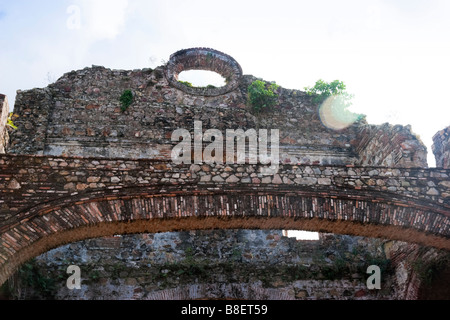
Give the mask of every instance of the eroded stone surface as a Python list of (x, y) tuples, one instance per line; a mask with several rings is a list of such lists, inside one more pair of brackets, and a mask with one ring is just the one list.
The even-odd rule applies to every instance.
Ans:
[[(354, 164), (396, 166), (402, 167), (426, 166), (425, 147), (411, 132), (408, 127), (396, 127), (367, 125), (363, 119), (340, 132), (324, 127), (318, 115), (318, 107), (312, 104), (309, 97), (304, 92), (279, 88), (279, 103), (271, 113), (263, 116), (254, 114), (247, 102), (247, 87), (256, 77), (244, 76), (239, 79), (237, 88), (218, 97), (199, 96), (183, 92), (169, 83), (164, 75), (167, 66), (158, 67), (154, 70), (146, 69), (129, 71), (107, 69), (103, 67), (94, 67), (68, 73), (47, 88), (19, 91), (16, 99), (15, 112), (21, 116), (17, 120), (18, 129), (12, 133), (9, 153), (29, 154), (68, 155), (112, 157), (169, 159), (174, 144), (171, 140), (173, 131), (180, 128), (186, 129), (193, 134), (195, 121), (202, 121), (203, 130), (216, 129), (225, 134), (227, 129), (278, 129), (280, 133), (280, 163), (301, 164), (334, 164), (343, 165)], [(132, 104), (125, 112), (121, 112), (119, 99), (124, 90), (131, 90), (135, 98)]]
[(432, 149), (436, 159), (436, 166), (444, 168), (450, 168), (450, 127), (448, 127), (438, 132), (437, 132), (433, 138), (433, 144)]
[(7, 98), (5, 95), (0, 94), (0, 154), (5, 153), (9, 143), (9, 132), (7, 127), (6, 124), (9, 112), (9, 106)]
[[(82, 273), (82, 290), (69, 291), (65, 286), (65, 281), (60, 281), (54, 290), (48, 293), (51, 297), (59, 299), (97, 299), (100, 291), (103, 299), (248, 299), (300, 299), (304, 300), (325, 299), (389, 299), (403, 293), (394, 291), (388, 286), (381, 292), (368, 291), (365, 285), (366, 260), (387, 261), (384, 252), (379, 250), (383, 240), (374, 241), (361, 237), (340, 236), (325, 234), (317, 241), (300, 241), (283, 236), (281, 231), (245, 230), (221, 230), (217, 231), (201, 231), (123, 236), (97, 239), (74, 243), (48, 252), (37, 258), (34, 267), (45, 274), (64, 274), (68, 263), (80, 266)], [(30, 290), (22, 294), (22, 299), (47, 298), (43, 293)], [(392, 282), (393, 271), (385, 269), (384, 283)], [(341, 269), (334, 269), (334, 263), (338, 260), (343, 262)]]

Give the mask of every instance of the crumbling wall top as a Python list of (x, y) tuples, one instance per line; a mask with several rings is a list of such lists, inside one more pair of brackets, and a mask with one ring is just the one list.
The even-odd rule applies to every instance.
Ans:
[(2, 94), (0, 94), (0, 154), (5, 152), (6, 147), (7, 149), (8, 139), (9, 141), (7, 128), (6, 126), (7, 120), (9, 113), (9, 106), (8, 101), (6, 96)]
[(360, 157), (359, 165), (377, 165), (389, 167), (404, 167), (408, 168), (415, 167), (428, 167), (427, 160), (427, 151), (425, 146), (418, 136), (413, 133), (410, 126), (394, 125), (386, 123), (380, 125), (373, 125), (367, 124), (360, 127), (356, 149)]
[[(217, 129), (224, 134), (227, 130), (272, 129), (279, 130), (280, 163), (339, 165), (363, 165), (397, 167), (426, 167), (426, 149), (408, 128), (369, 125), (362, 119), (346, 128), (337, 131), (324, 125), (319, 113), (319, 108), (306, 93), (281, 87), (277, 90), (278, 102), (273, 110), (257, 115), (247, 101), (248, 86), (257, 78), (250, 75), (243, 76), (241, 67), (233, 58), (217, 50), (206, 48), (193, 48), (178, 51), (171, 56), (168, 64), (155, 69), (129, 70), (112, 70), (97, 66), (67, 73), (56, 82), (43, 89), (19, 91), (13, 112), (19, 116), (15, 122), (18, 129), (12, 132), (7, 152), (14, 154), (34, 154), (131, 158), (170, 159), (176, 142), (171, 139), (176, 129), (186, 129), (193, 135), (195, 121), (202, 122), (202, 130)], [(181, 71), (193, 69), (215, 71), (228, 79), (227, 85), (219, 88), (189, 87), (176, 80)], [(128, 90), (132, 92), (133, 102), (126, 110), (122, 110), (121, 95)], [(202, 140), (204, 146), (208, 143)]]
[(450, 168), (450, 126), (436, 133), (433, 137), (433, 141), (432, 150), (435, 156), (436, 160), (436, 166), (444, 168)]

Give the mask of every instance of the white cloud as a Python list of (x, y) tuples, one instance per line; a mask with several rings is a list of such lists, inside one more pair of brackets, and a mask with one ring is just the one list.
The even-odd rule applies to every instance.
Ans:
[(81, 18), (82, 28), (88, 37), (92, 41), (107, 39), (113, 39), (119, 35), (125, 25), (127, 10), (129, 4), (128, 0), (80, 0), (81, 12)]

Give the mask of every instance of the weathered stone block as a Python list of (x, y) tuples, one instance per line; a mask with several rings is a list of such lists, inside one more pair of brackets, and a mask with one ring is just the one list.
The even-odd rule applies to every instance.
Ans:
[(233, 175), (228, 178), (226, 180), (227, 183), (236, 183), (241, 180), (234, 175)]
[(318, 180), (318, 184), (323, 185), (331, 185), (332, 183), (330, 178), (319, 178)]

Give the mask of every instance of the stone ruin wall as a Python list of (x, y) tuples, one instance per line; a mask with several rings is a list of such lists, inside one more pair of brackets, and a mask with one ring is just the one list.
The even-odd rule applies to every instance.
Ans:
[[(254, 299), (258, 300), (273, 299), (291, 300), (340, 299), (391, 299), (393, 292), (388, 282), (382, 291), (368, 291), (365, 284), (366, 259), (384, 263), (383, 241), (357, 237), (322, 234), (319, 241), (299, 241), (283, 236), (281, 231), (249, 230), (211, 230), (123, 236), (95, 239), (74, 243), (48, 252), (37, 258), (36, 263), (43, 275), (63, 274), (68, 262), (77, 265), (83, 270), (83, 287), (81, 291), (70, 291), (61, 283), (61, 289), (47, 292), (48, 298), (65, 299), (171, 299)], [(23, 298), (43, 298), (43, 292), (26, 286), (17, 294)]]
[[(55, 83), (46, 88), (18, 92), (14, 111), (21, 116), (16, 120), (19, 130), (13, 132), (8, 153), (30, 154), (65, 155), (170, 159), (172, 147), (171, 134), (176, 128), (183, 128), (193, 132), (194, 120), (203, 122), (203, 130), (214, 128), (223, 132), (227, 129), (280, 129), (280, 160), (284, 163), (348, 165), (383, 165), (393, 167), (426, 167), (426, 150), (422, 143), (413, 135), (408, 127), (397, 126), (393, 127), (367, 125), (364, 120), (338, 132), (325, 127), (318, 116), (317, 108), (304, 92), (279, 88), (279, 106), (269, 115), (254, 115), (246, 104), (247, 86), (257, 78), (250, 76), (243, 76), (238, 89), (220, 96), (201, 96), (188, 94), (171, 86), (164, 76), (164, 68), (136, 70), (132, 71), (112, 70), (101, 67), (94, 67), (66, 74)], [(129, 89), (133, 90), (135, 101), (126, 112), (121, 113), (119, 98), (123, 91)]]
[(376, 165), (390, 167), (404, 167), (408, 168), (415, 167), (420, 167), (424, 168), (428, 167), (426, 158), (427, 152), (426, 148), (423, 144), (420, 139), (413, 134), (410, 126), (392, 125), (386, 123), (382, 125), (366, 125), (361, 128), (359, 132), (360, 141), (356, 148), (357, 152), (360, 156), (359, 165)]
[(450, 168), (450, 126), (436, 133), (433, 138), (433, 144), (432, 148), (436, 159), (436, 166), (444, 168)]
[(9, 106), (7, 98), (5, 95), (0, 94), (0, 154), (5, 153), (6, 150), (8, 146), (9, 138), (8, 128), (7, 128), (6, 124), (9, 113)]
[[(15, 122), (19, 129), (12, 133), (8, 153), (23, 154), (168, 159), (174, 145), (171, 141), (171, 134), (175, 128), (184, 128), (192, 132), (194, 119), (203, 121), (203, 128), (228, 129), (271, 128), (280, 129), (280, 158), (283, 163), (346, 165), (362, 165), (400, 167), (426, 167), (426, 149), (408, 127), (384, 125), (380, 126), (369, 125), (362, 120), (339, 132), (323, 127), (316, 108), (305, 93), (297, 90), (279, 89), (279, 103), (270, 116), (253, 114), (246, 103), (247, 87), (256, 78), (248, 75), (233, 80), (231, 91), (200, 93), (173, 84), (181, 68), (176, 69), (170, 78), (170, 65), (156, 68), (129, 71), (113, 70), (98, 66), (68, 73), (46, 88), (18, 92), (14, 112), (20, 116)], [(89, 240), (59, 248), (36, 259), (37, 267), (51, 272), (61, 267), (62, 261), (91, 265), (91, 273), (85, 280), (89, 292), (84, 293), (84, 298), (195, 298), (214, 297), (239, 298), (352, 299), (404, 297), (418, 289), (399, 285), (395, 276), (388, 277), (388, 290), (375, 294), (365, 290), (365, 278), (359, 273), (353, 272), (358, 264), (351, 260), (354, 243), (366, 243), (360, 249), (366, 253), (376, 247), (373, 258), (382, 259), (387, 256), (379, 240), (335, 235), (323, 235), (319, 242), (299, 242), (282, 236), (281, 230), (263, 231), (225, 231), (170, 233), (158, 235), (139, 235)], [(312, 276), (310, 262), (315, 258), (322, 259), (318, 269), (333, 266), (336, 257), (347, 262), (346, 272), (329, 280), (319, 271)], [(134, 101), (126, 112), (121, 112), (119, 98), (123, 91), (132, 89)], [(266, 281), (256, 274), (267, 268), (276, 273), (274, 265), (281, 266), (279, 273)], [(294, 279), (282, 273), (294, 266), (309, 275)], [(77, 299), (63, 288), (52, 295), (62, 298)], [(207, 258), (215, 272), (206, 272), (198, 266)], [(144, 276), (136, 267), (148, 262), (152, 266)], [(22, 297), (33, 296), (33, 288), (23, 288)], [(103, 260), (110, 257), (107, 263), (92, 267), (92, 262)], [(166, 263), (171, 263), (174, 269), (162, 268)], [(186, 253), (189, 244), (193, 244), (193, 252)], [(338, 247), (338, 251), (328, 250), (329, 246)], [(199, 274), (186, 276), (195, 269)], [(118, 266), (122, 273), (107, 264)], [(249, 270), (258, 266), (255, 275)], [(406, 278), (414, 276), (409, 269)], [(249, 251), (246, 243), (254, 243)], [(157, 262), (147, 261), (158, 256)], [(226, 68), (215, 70), (222, 74)], [(369, 259), (362, 254), (360, 259)], [(347, 247), (338, 244), (346, 242)], [(336, 264), (328, 270), (335, 270)], [(191, 292), (189, 297), (182, 295)]]
[[(322, 126), (315, 109), (302, 92), (282, 89), (279, 109), (269, 116), (259, 116), (249, 112), (246, 102), (246, 88), (255, 79), (249, 75), (243, 78), (238, 89), (220, 96), (208, 97), (188, 94), (171, 86), (165, 78), (163, 68), (128, 71), (109, 70), (102, 67), (94, 67), (67, 74), (47, 88), (21, 92), (16, 99), (15, 112), (21, 115), (16, 121), (20, 129), (12, 135), (9, 153), (29, 154), (66, 155), (170, 159), (172, 147), (171, 136), (174, 129), (183, 128), (193, 132), (194, 120), (203, 122), (203, 130), (214, 128), (224, 133), (226, 129), (275, 128), (280, 130), (280, 155), (283, 162), (309, 164), (353, 164), (357, 162), (357, 157), (349, 141), (357, 142), (356, 127), (352, 127), (342, 131), (337, 139), (335, 132)], [(136, 99), (126, 112), (121, 112), (119, 99), (123, 91), (131, 88)]]

